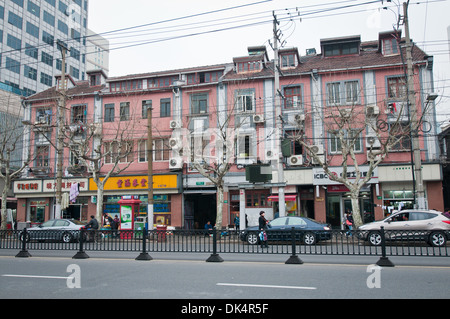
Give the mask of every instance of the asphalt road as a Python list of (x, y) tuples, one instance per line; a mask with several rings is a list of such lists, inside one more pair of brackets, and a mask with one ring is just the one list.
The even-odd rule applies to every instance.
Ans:
[(30, 251), (32, 258), (16, 258), (17, 251), (1, 250), (0, 255), (0, 298), (51, 299), (178, 299), (178, 303), (170, 309), (175, 314), (185, 311), (212, 311), (212, 308), (195, 308), (204, 305), (216, 306), (215, 314), (236, 311), (233, 307), (222, 302), (246, 300), (252, 304), (252, 310), (262, 312), (264, 308), (253, 305), (261, 300), (266, 300), (270, 308), (272, 300), (301, 299), (393, 299), (432, 299), (449, 298), (450, 261), (449, 257), (402, 257), (390, 258), (396, 267), (378, 267), (373, 265), (378, 261), (378, 257), (324, 256), (300, 256), (304, 264), (286, 265), (287, 256), (234, 254), (220, 255), (225, 261), (218, 263), (206, 262), (207, 254), (152, 253), (153, 261), (138, 261), (134, 259), (139, 254), (131, 253), (91, 252), (89, 259), (72, 259), (73, 252)]

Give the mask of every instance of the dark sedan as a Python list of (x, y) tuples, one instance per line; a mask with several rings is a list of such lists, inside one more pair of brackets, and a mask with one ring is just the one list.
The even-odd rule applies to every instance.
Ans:
[[(290, 216), (286, 217), (280, 217), (275, 219), (270, 222), (267, 231), (267, 239), (270, 241), (275, 241), (292, 240), (292, 229), (294, 226), (296, 239), (301, 241), (307, 245), (312, 245), (322, 240), (327, 240), (331, 239), (331, 228), (326, 224), (320, 223), (312, 219), (305, 217), (299, 217)], [(240, 232), (240, 239), (247, 242), (252, 245), (259, 243), (259, 235), (260, 231), (257, 225), (253, 227), (249, 227)]]

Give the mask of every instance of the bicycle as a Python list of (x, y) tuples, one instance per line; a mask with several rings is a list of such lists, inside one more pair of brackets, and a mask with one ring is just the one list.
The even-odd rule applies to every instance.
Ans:
[(104, 236), (104, 234), (100, 231), (95, 229), (89, 228), (82, 228), (85, 230), (84, 235), (84, 240), (87, 241), (92, 241), (96, 243), (102, 243)]

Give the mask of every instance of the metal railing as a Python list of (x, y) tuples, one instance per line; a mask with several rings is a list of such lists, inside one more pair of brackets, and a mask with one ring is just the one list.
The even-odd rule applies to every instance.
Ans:
[(300, 231), (293, 228), (285, 232), (272, 231), (268, 233), (267, 245), (262, 245), (258, 239), (252, 241), (242, 232), (238, 231), (172, 230), (128, 231), (124, 230), (116, 231), (105, 230), (97, 231), (69, 231), (65, 230), (43, 231), (30, 228), (19, 231), (15, 230), (0, 231), (0, 249), (18, 249), (25, 257), (29, 250), (72, 250), (77, 251), (77, 255), (86, 257), (88, 251), (125, 251), (140, 252), (144, 256), (152, 252), (158, 252), (209, 253), (216, 258), (220, 253), (267, 254), (288, 254), (293, 258), (299, 260), (298, 256), (311, 254), (322, 255), (381, 256), (383, 260), (390, 256), (429, 256), (450, 257), (449, 240), (450, 232), (412, 231), (405, 232), (380, 230), (375, 232), (347, 231), (334, 230), (328, 231)]

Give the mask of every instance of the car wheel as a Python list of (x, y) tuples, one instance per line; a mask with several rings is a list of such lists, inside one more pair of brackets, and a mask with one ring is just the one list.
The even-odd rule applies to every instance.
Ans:
[(429, 237), (429, 243), (431, 246), (440, 247), (445, 246), (446, 244), (446, 238), (444, 233), (440, 232), (432, 232)]
[(381, 244), (382, 242), (381, 233), (377, 231), (373, 231), (369, 233), (367, 239), (371, 245), (376, 246), (382, 245)]
[(309, 232), (304, 235), (303, 242), (307, 245), (312, 245), (316, 244), (316, 235), (312, 233)]
[(70, 243), (73, 239), (73, 235), (70, 233), (67, 232), (63, 234), (62, 237), (62, 241), (65, 243)]
[(247, 241), (250, 245), (254, 245), (257, 244), (259, 239), (258, 240), (258, 235), (259, 234), (255, 233), (252, 232), (247, 235)]

